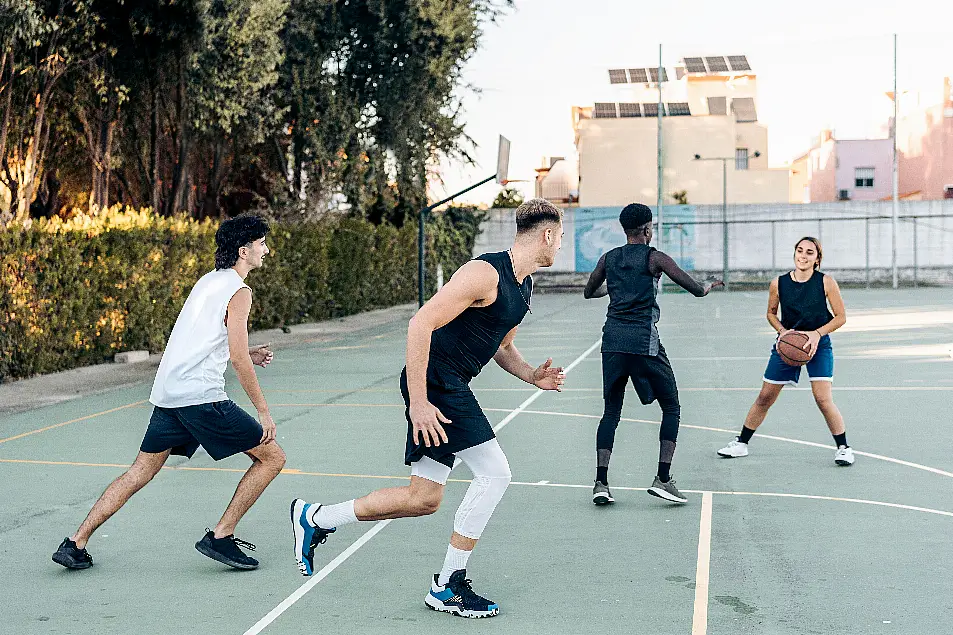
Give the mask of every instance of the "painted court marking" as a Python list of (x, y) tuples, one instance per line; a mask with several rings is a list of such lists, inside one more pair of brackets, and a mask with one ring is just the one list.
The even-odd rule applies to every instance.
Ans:
[[(947, 477), (953, 478), (953, 472), (951, 472), (928, 466), (887, 456), (861, 451), (854, 449), (854, 454), (865, 457), (901, 465)], [(826, 444), (759, 433), (757, 437), (830, 450), (837, 449), (832, 446)], [(595, 415), (549, 411), (523, 410), (527, 414), (533, 414), (549, 416), (574, 417), (592, 419), (600, 419), (601, 415)], [(710, 431), (735, 435), (736, 431), (714, 427), (685, 424), (680, 424), (680, 428)], [(660, 421), (626, 418), (621, 418), (620, 421), (660, 425)], [(493, 409), (484, 409), (488, 411), (493, 411)]]
[(0, 444), (15, 440), (74, 423), (91, 419), (104, 415), (141, 405), (148, 402), (145, 400), (135, 402), (95, 413), (63, 422), (48, 426), (9, 437), (0, 440)]
[(712, 492), (704, 491), (702, 495), (702, 502), (698, 546), (692, 631), (692, 635), (706, 635), (707, 631), (708, 594), (710, 566), (711, 544)]
[[(387, 526), (392, 521), (389, 519), (378, 522), (368, 531), (293, 593), (243, 634), (246, 635), (256, 635), (261, 632), (316, 585), (325, 578), (359, 549)], [(493, 430), (499, 431), (541, 395), (545, 391), (539, 390), (508, 415)], [(599, 346), (601, 341), (597, 341), (567, 367), (564, 369), (567, 373)]]

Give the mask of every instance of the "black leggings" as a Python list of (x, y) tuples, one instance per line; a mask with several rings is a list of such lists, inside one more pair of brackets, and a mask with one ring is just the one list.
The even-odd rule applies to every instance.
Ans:
[(620, 420), (627, 382), (631, 379), (643, 404), (657, 400), (662, 410), (662, 420), (658, 440), (676, 442), (680, 418), (680, 407), (676, 382), (672, 367), (662, 347), (658, 356), (651, 356), (622, 353), (603, 353), (604, 413), (597, 430), (597, 450), (612, 449), (617, 428)]

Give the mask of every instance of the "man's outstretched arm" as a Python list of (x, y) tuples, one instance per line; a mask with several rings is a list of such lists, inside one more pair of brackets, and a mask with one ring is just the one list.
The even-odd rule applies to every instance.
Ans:
[(653, 251), (650, 256), (649, 263), (650, 272), (654, 275), (665, 273), (671, 280), (696, 297), (705, 297), (714, 287), (723, 286), (723, 281), (716, 279), (709, 279), (704, 284), (697, 281), (680, 267), (669, 255), (659, 251)]

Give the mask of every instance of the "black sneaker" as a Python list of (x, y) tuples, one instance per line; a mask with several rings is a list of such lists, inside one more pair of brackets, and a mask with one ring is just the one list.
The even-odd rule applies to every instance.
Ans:
[(237, 569), (248, 570), (257, 568), (260, 564), (257, 560), (246, 555), (239, 547), (243, 547), (253, 551), (256, 547), (252, 544), (236, 538), (232, 535), (219, 539), (215, 538), (213, 531), (207, 529), (206, 535), (195, 544), (195, 548), (205, 556)]
[(65, 538), (51, 558), (53, 561), (69, 569), (77, 570), (90, 568), (93, 564), (93, 560), (85, 548), (79, 549), (71, 539)]
[(425, 599), (425, 604), (433, 610), (450, 613), (461, 617), (472, 618), (483, 618), (496, 616), (499, 612), (499, 605), (478, 595), (472, 590), (471, 581), (465, 578), (466, 570), (457, 570), (451, 576), (446, 586), (438, 584), (439, 575), (435, 573), (431, 589)]

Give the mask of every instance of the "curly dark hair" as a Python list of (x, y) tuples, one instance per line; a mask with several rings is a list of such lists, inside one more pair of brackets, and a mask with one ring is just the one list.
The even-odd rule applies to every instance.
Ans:
[(215, 256), (215, 270), (221, 270), (234, 266), (238, 260), (240, 248), (264, 237), (269, 231), (269, 225), (262, 217), (251, 215), (234, 218), (224, 221), (217, 231), (215, 237), (217, 248)]
[(620, 223), (627, 236), (634, 236), (646, 225), (653, 221), (652, 209), (645, 205), (636, 203), (625, 205), (620, 214)]

